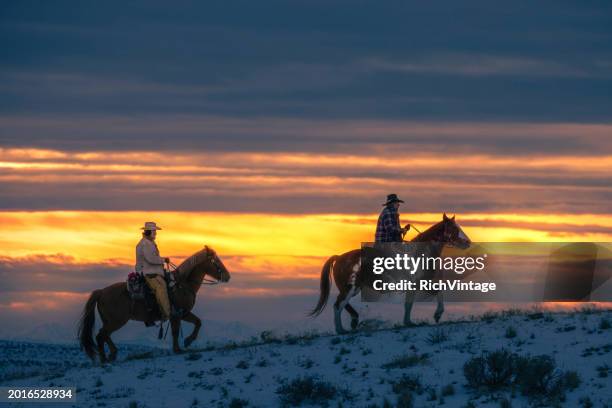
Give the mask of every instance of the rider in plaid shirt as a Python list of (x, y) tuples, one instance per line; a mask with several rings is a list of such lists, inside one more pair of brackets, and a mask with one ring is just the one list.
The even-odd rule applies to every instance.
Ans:
[(399, 199), (396, 194), (389, 194), (387, 197), (387, 201), (384, 205), (385, 207), (382, 211), (378, 219), (377, 227), (375, 237), (375, 242), (403, 242), (403, 235), (407, 232), (410, 227), (402, 228), (400, 224), (398, 209), (400, 204), (405, 201)]

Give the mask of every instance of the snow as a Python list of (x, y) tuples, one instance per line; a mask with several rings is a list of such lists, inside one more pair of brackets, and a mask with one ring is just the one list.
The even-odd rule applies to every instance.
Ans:
[[(600, 325), (603, 320), (612, 321), (612, 310), (564, 313), (537, 313), (519, 312), (501, 313), (478, 319), (404, 328), (382, 327), (388, 323), (374, 321), (366, 322), (354, 333), (339, 336), (329, 333), (309, 333), (278, 338), (269, 332), (247, 341), (191, 350), (179, 356), (162, 349), (131, 346), (120, 346), (119, 362), (102, 366), (88, 362), (76, 346), (66, 346), (8, 342), (2, 342), (0, 386), (77, 386), (77, 406), (202, 407), (227, 407), (234, 398), (249, 402), (249, 407), (279, 406), (280, 400), (277, 390), (280, 385), (299, 377), (313, 376), (332, 384), (342, 391), (329, 401), (329, 406), (381, 406), (385, 398), (394, 405), (398, 397), (392, 390), (392, 383), (406, 373), (419, 376), (423, 386), (436, 390), (437, 400), (428, 401), (429, 393), (413, 394), (415, 407), (439, 407), (442, 387), (452, 384), (455, 394), (444, 396), (444, 405), (461, 407), (471, 400), (477, 407), (500, 407), (500, 397), (507, 397), (514, 407), (529, 406), (531, 400), (517, 392), (507, 390), (479, 393), (467, 387), (462, 367), (467, 360), (484, 352), (503, 348), (521, 355), (536, 355), (545, 354), (553, 356), (560, 370), (576, 370), (582, 380), (578, 389), (567, 393), (567, 399), (563, 406), (578, 407), (580, 399), (588, 396), (596, 407), (612, 406), (612, 370), (603, 375), (597, 367), (612, 367), (612, 330)], [(427, 356), (403, 367), (390, 368), (386, 365), (399, 356)], [(15, 366), (27, 367), (22, 362), (34, 359), (40, 361), (38, 368), (15, 375)], [(50, 372), (40, 372), (41, 365), (54, 367)], [(516, 336), (507, 335), (508, 327), (516, 330)]]

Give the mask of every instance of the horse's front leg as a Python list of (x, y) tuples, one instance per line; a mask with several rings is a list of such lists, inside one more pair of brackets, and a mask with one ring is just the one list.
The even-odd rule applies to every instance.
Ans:
[(180, 330), (181, 320), (179, 317), (172, 317), (170, 320), (171, 327), (172, 331), (173, 341), (173, 351), (176, 353), (181, 353), (182, 351), (179, 345), (178, 339)]
[(404, 306), (405, 310), (403, 322), (405, 326), (410, 326), (413, 324), (411, 320), (411, 309), (412, 309), (415, 297), (415, 291), (409, 290), (407, 290), (406, 293), (405, 302)]
[(439, 291), (436, 296), (437, 298), (437, 307), (434, 314), (434, 318), (436, 323), (438, 323), (444, 311), (444, 301), (443, 292)]
[(191, 312), (189, 312), (185, 317), (184, 315), (183, 320), (195, 324), (192, 332), (186, 339), (185, 337), (184, 346), (185, 348), (189, 347), (192, 343), (197, 337), (200, 330), (202, 324), (201, 319)]

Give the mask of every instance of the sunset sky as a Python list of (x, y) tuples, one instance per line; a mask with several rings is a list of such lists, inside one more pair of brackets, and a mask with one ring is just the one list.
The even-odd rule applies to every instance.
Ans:
[(0, 5), (0, 293), (0, 322), (9, 323), (15, 316), (28, 318), (44, 308), (52, 320), (62, 313), (76, 315), (89, 291), (123, 279), (130, 270), (143, 221), (155, 221), (164, 228), (157, 239), (163, 255), (179, 261), (207, 244), (215, 248), (234, 276), (229, 285), (206, 289), (209, 299), (250, 299), (252, 307), (273, 297), (296, 313), (316, 300), (320, 267), (328, 256), (350, 250), (373, 238), (377, 215), (388, 192), (403, 197), (402, 219), (422, 229), (440, 220), (443, 211), (453, 215), (473, 241), (612, 241), (612, 6), (579, 2), (511, 2), (501, 6), (487, 2), (410, 3), (406, 2), (188, 2), (171, 6), (162, 2), (82, 3), (21, 1)]

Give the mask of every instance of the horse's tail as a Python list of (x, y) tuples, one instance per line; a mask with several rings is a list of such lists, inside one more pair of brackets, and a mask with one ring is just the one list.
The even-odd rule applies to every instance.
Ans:
[(338, 257), (339, 256), (335, 255), (329, 258), (324, 264), (321, 272), (320, 287), (320, 295), (316, 306), (309, 314), (309, 316), (317, 317), (324, 309), (327, 303), (330, 291), (330, 286), (331, 272), (333, 268), (334, 264)]
[(80, 342), (81, 349), (93, 360), (96, 354), (95, 343), (92, 334), (95, 322), (95, 307), (102, 293), (102, 290), (94, 290), (90, 296), (84, 308), (78, 327), (78, 335)]

